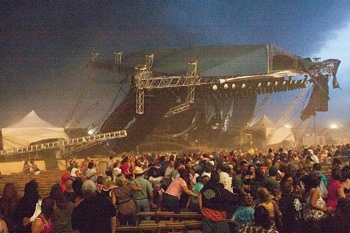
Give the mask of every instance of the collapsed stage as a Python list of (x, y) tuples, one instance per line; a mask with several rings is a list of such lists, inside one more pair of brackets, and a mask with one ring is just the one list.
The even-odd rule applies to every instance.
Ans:
[(310, 84), (313, 88), (309, 103), (300, 114), (302, 120), (307, 119), (318, 111), (328, 111), (328, 80), (333, 77), (333, 88), (338, 87), (336, 76), (340, 61), (336, 59), (318, 60), (304, 59), (271, 45), (235, 45), (233, 46), (201, 46), (151, 49), (129, 54), (115, 53), (114, 61), (98, 61), (95, 56), (88, 65), (88, 69), (104, 69), (115, 73), (125, 81), (129, 82), (130, 87), (122, 102), (98, 128), (98, 132), (108, 132), (124, 129), (128, 131), (128, 137), (108, 142), (106, 145), (116, 152), (132, 151), (136, 148), (140, 150), (184, 149), (201, 145), (211, 148), (217, 148), (230, 147), (242, 144), (240, 132), (251, 124), (257, 102), (258, 95), (268, 95), (278, 92), (283, 92), (305, 88)]

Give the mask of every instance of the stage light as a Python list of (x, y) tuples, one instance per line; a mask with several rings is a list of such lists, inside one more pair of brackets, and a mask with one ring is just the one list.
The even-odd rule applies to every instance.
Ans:
[(276, 87), (278, 85), (278, 81), (276, 81), (275, 84)]
[(242, 84), (241, 88), (243, 89), (247, 86), (245, 84)]
[(235, 89), (236, 87), (237, 86), (233, 83), (231, 87), (233, 88), (231, 89)]
[(218, 86), (217, 85), (213, 85), (212, 88), (215, 92), (218, 88)]
[(226, 84), (228, 83), (224, 84), (224, 89), (228, 89), (228, 84)]
[(286, 81), (282, 81), (284, 82), (281, 84), (286, 85)]
[(267, 86), (270, 86), (272, 84), (269, 82), (268, 81)]
[(259, 89), (260, 88), (262, 84), (261, 83), (260, 81), (258, 84)]

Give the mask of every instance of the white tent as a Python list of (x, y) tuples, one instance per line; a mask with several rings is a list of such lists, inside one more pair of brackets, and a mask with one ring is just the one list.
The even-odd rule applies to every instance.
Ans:
[(31, 143), (46, 139), (53, 139), (58, 138), (69, 139), (63, 128), (58, 127), (54, 126), (47, 122), (43, 120), (36, 114), (34, 110), (33, 110), (20, 121), (12, 125), (2, 129), (2, 134), (3, 148), (4, 150), (12, 148), (29, 146)]
[(293, 143), (295, 142), (295, 139), (291, 129), (283, 126), (279, 127), (276, 127), (274, 123), (265, 115), (260, 119), (260, 120), (250, 127), (247, 129), (252, 130), (260, 130), (265, 132), (264, 135), (265, 133), (266, 140), (265, 145), (274, 145), (279, 144), (284, 142)]

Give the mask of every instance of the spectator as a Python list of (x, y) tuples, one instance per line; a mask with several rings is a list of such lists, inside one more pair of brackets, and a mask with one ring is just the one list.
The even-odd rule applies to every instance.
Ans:
[(334, 169), (332, 169), (331, 176), (332, 174), (332, 178), (328, 183), (327, 188), (328, 192), (328, 196), (326, 206), (331, 208), (332, 209), (336, 209), (338, 199), (341, 198), (345, 198), (344, 188), (340, 181), (341, 179), (341, 170), (336, 168)]
[(318, 229), (314, 229), (314, 232), (327, 233), (338, 233), (349, 232), (350, 226), (349, 215), (350, 217), (350, 199), (344, 198), (340, 198), (338, 201), (338, 206), (333, 216), (330, 216), (320, 221), (319, 227)]
[(282, 222), (282, 214), (276, 201), (272, 199), (272, 195), (270, 193), (266, 188), (262, 187), (259, 187), (257, 191), (257, 198), (258, 206), (262, 206), (268, 211), (270, 219), (272, 223), (272, 228), (276, 229), (276, 228), (280, 226)]
[[(197, 180), (198, 180), (196, 184), (193, 188), (193, 192), (198, 195), (199, 195), (200, 191), (209, 180), (209, 176), (205, 175), (197, 178)], [(188, 205), (187, 205), (190, 210), (194, 212), (200, 212), (199, 204), (198, 201), (198, 197), (192, 196), (187, 200), (189, 201)]]
[(175, 180), (171, 182), (168, 188), (165, 192), (163, 196), (163, 198), (162, 207), (169, 211), (173, 211), (176, 213), (180, 213), (180, 205), (179, 201), (183, 192), (184, 192), (189, 195), (194, 196), (198, 196), (189, 188), (190, 182), (189, 171), (186, 169), (182, 169), (178, 170), (180, 177), (175, 178)]
[(73, 182), (72, 179), (70, 179), (66, 181), (66, 190), (64, 191), (64, 195), (68, 201), (72, 202), (73, 204), (74, 202), (76, 197), (76, 193), (74, 191), (72, 186)]
[(41, 208), (41, 212), (35, 219), (32, 225), (31, 230), (32, 228), (32, 233), (51, 233), (53, 229), (53, 225), (54, 211), (55, 201), (49, 197), (47, 197), (43, 199)]
[(154, 181), (155, 182), (152, 182), (153, 191), (152, 189), (153, 195), (153, 200), (150, 204), (152, 209), (160, 210), (161, 209), (161, 205), (164, 192), (164, 191), (161, 187), (161, 185), (159, 181)]
[(71, 178), (73, 181), (77, 179), (82, 179), (83, 177), (83, 173), (81, 171), (81, 164), (78, 162), (76, 162), (74, 166), (71, 170), (70, 172)]
[(271, 228), (273, 224), (272, 223), (269, 216), (269, 212), (267, 211), (265, 207), (261, 206), (257, 206), (254, 211), (254, 225), (248, 225), (244, 227), (239, 230), (239, 233), (265, 233), (278, 233), (277, 231), (272, 228)]
[(105, 172), (107, 176), (110, 176), (113, 181), (113, 171), (114, 167), (113, 156), (110, 156), (108, 161), (107, 163), (106, 172)]
[(313, 173), (302, 178), (302, 180), (305, 185), (305, 208), (303, 212), (305, 221), (310, 221), (311, 225), (322, 218), (326, 217), (326, 213), (332, 210), (331, 208), (326, 208), (326, 204), (319, 191), (317, 187), (321, 181), (321, 180), (317, 178)]
[(153, 190), (152, 186), (150, 182), (144, 178), (144, 172), (142, 168), (137, 166), (136, 166), (134, 170), (135, 178), (132, 182), (135, 186), (140, 185), (141, 189), (136, 191), (135, 190), (134, 197), (133, 196), (136, 206), (137, 212), (150, 212), (150, 202), (153, 202)]
[(0, 232), (3, 233), (9, 233), (9, 230), (6, 223), (3, 219), (2, 217), (3, 215), (2, 211), (4, 210), (0, 209)]
[(212, 171), (210, 180), (207, 183), (201, 190), (199, 196), (198, 195), (199, 206), (203, 215), (203, 227), (202, 232), (206, 233), (213, 232), (225, 232), (230, 233), (230, 228), (228, 222), (226, 221), (227, 217), (226, 212), (228, 206), (233, 207), (238, 204), (238, 195), (232, 193), (224, 188), (222, 184), (219, 183), (220, 177), (218, 171)]
[(141, 188), (140, 186), (134, 187), (130, 182), (129, 184), (127, 180), (123, 174), (121, 174), (116, 178), (116, 183), (117, 187), (112, 190), (112, 203), (117, 206), (118, 212), (118, 220), (120, 225), (124, 225), (128, 224), (131, 225), (135, 225), (136, 221), (136, 211), (137, 213), (135, 201), (134, 202), (133, 197), (135, 190), (140, 190)]
[(82, 191), (84, 199), (79, 205), (74, 208), (72, 215), (72, 229), (80, 232), (89, 233), (105, 233), (109, 232), (114, 233), (116, 232), (116, 212), (114, 207), (110, 201), (106, 198), (100, 195), (96, 195), (96, 184), (91, 180), (87, 180), (83, 182)]
[(287, 182), (281, 181), (280, 185), (281, 185), (282, 196), (280, 200), (279, 201), (279, 205), (283, 218), (281, 231), (285, 233), (291, 233), (300, 232), (302, 224), (302, 205), (298, 197), (293, 191), (293, 182), (292, 182), (285, 181)]
[(39, 194), (38, 187), (38, 183), (34, 180), (32, 180), (27, 183), (26, 184), (24, 190), (24, 196), (20, 199), (16, 208), (13, 215), (15, 224), (16, 224), (16, 232), (20, 232), (22, 233), (27, 232), (31, 232), (31, 224), (39, 214), (41, 211), (41, 198)]
[(2, 193), (2, 197), (0, 200), (0, 209), (3, 211), (2, 216), (2, 220), (6, 222), (7, 224), (8, 229), (11, 233), (15, 231), (15, 225), (16, 225), (13, 218), (13, 214), (17, 206), (19, 199), (17, 189), (15, 184), (13, 183), (6, 183), (3, 189)]
[(237, 231), (238, 230), (246, 225), (250, 225), (253, 224), (254, 216), (254, 209), (252, 206), (253, 202), (253, 198), (251, 195), (247, 195), (247, 196), (242, 197), (242, 205), (239, 206), (235, 211), (232, 217), (232, 219), (236, 224)]
[(31, 159), (30, 165), (31, 163), (30, 168), (30, 172), (34, 174), (35, 175), (37, 175), (41, 173), (40, 169), (39, 168), (33, 159), (32, 161)]
[(346, 166), (342, 168), (341, 173), (342, 171), (342, 184), (344, 188), (344, 193), (346, 197), (346, 198), (350, 198), (350, 166), (348, 165), (346, 165)]
[(59, 185), (57, 184), (56, 184), (52, 186), (50, 194), (51, 199), (55, 201), (54, 215), (53, 222), (53, 233), (71, 232), (72, 230), (71, 221), (71, 217), (74, 207), (74, 206), (73, 202), (68, 201), (64, 195)]
[(86, 179), (91, 180), (95, 183), (96, 183), (97, 179), (97, 175), (95, 171), (94, 170), (94, 162), (92, 161), (88, 163), (87, 170), (85, 172)]
[(23, 164), (23, 170), (22, 168), (23, 173), (27, 175), (30, 174), (30, 170), (31, 166), (29, 162), (30, 161), (25, 160)]

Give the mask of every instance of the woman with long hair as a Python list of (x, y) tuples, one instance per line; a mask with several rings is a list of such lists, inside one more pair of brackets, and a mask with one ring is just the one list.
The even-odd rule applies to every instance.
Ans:
[(55, 202), (51, 197), (47, 197), (43, 199), (41, 209), (41, 213), (36, 218), (33, 223), (31, 227), (32, 231), (32, 233), (52, 233), (53, 231), (53, 224), (54, 212)]
[(52, 186), (50, 194), (51, 199), (55, 201), (56, 207), (54, 210), (53, 227), (53, 233), (67, 233), (72, 231), (71, 218), (72, 213), (74, 208), (74, 204), (66, 199), (59, 184), (56, 184)]
[(19, 199), (16, 185), (13, 182), (5, 184), (5, 185), (2, 192), (2, 197), (0, 200), (0, 206), (3, 211), (3, 220), (6, 222), (9, 232), (14, 232), (15, 230), (15, 223), (12, 216), (17, 206)]
[(338, 168), (334, 168), (331, 173), (332, 177), (332, 178), (328, 183), (327, 188), (328, 192), (328, 196), (326, 204), (326, 206), (331, 208), (334, 210), (336, 209), (338, 200), (340, 198), (346, 198), (343, 185), (341, 182), (342, 177), (341, 170)]
[(117, 176), (116, 183), (117, 187), (113, 189), (112, 190), (112, 204), (116, 205), (118, 209), (118, 220), (120, 225), (124, 225), (128, 224), (131, 225), (135, 225), (136, 221), (136, 205), (133, 199), (134, 191), (137, 190), (141, 190), (140, 186), (136, 188), (130, 183), (128, 181), (123, 174), (121, 174)]
[(30, 181), (25, 185), (24, 192), (24, 196), (20, 199), (16, 208), (13, 215), (14, 221), (16, 225), (16, 232), (31, 232), (31, 224), (33, 220), (34, 222), (34, 214), (38, 209), (39, 211), (40, 207), (39, 203), (41, 199), (41, 196), (39, 195), (38, 184), (36, 180), (35, 179)]

